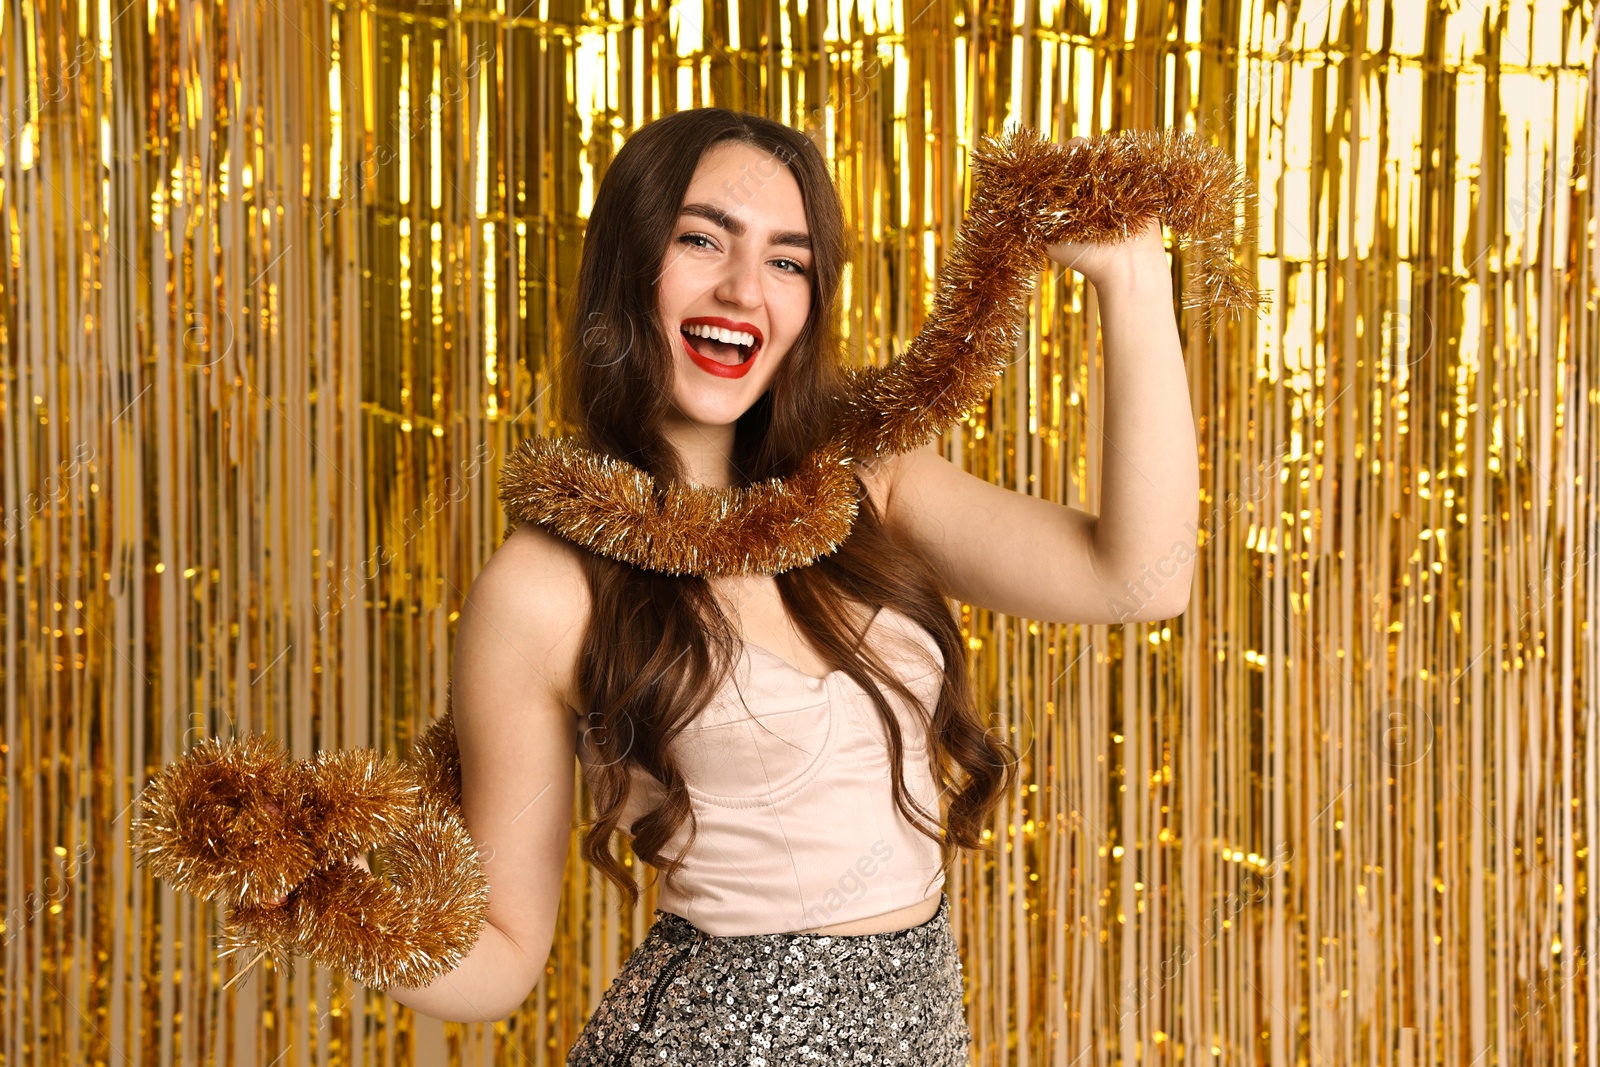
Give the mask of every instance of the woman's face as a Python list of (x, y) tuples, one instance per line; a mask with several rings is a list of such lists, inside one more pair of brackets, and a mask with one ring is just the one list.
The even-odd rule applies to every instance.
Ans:
[(665, 255), (657, 287), (661, 321), (674, 339), (673, 406), (675, 418), (700, 426), (727, 426), (742, 416), (769, 387), (780, 364), (803, 329), (810, 311), (813, 263), (804, 204), (798, 184), (787, 165), (767, 151), (732, 141), (719, 143), (703, 155), (687, 191)]

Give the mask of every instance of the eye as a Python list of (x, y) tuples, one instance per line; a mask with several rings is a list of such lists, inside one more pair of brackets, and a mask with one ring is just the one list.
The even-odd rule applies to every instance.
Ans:
[(791, 265), (794, 269), (791, 273), (803, 276), (808, 273), (807, 268), (803, 265), (792, 259), (782, 259), (774, 262)]
[(714, 244), (709, 237), (698, 233), (688, 233), (679, 238), (679, 243), (701, 241), (706, 243), (703, 245), (698, 245), (695, 247), (712, 247)]

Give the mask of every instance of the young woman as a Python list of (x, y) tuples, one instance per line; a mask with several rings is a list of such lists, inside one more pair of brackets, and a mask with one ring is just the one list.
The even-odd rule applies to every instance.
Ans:
[[(508, 537), (473, 584), (459, 622), (452, 682), (465, 818), (491, 883), (489, 921), (477, 946), (456, 969), (424, 988), (389, 990), (397, 1000), (427, 1014), (461, 1021), (507, 1017), (546, 971), (574, 813), (573, 760), (580, 760), (596, 804), (582, 852), (636, 904), (639, 888), (609, 847), (613, 829), (629, 834), (634, 852), (665, 876), (653, 924), (580, 1034), (567, 1063), (781, 1064), (807, 1062), (942, 1065), (968, 1062), (962, 976), (942, 873), (957, 847), (982, 848), (981, 830), (1015, 771), (1016, 752), (988, 732), (971, 694), (962, 635), (946, 597), (1037, 620), (1103, 622), (1174, 616), (1188, 597), (1184, 571), (1129, 612), (1121, 586), (1194, 511), (1198, 473), (1165, 252), (1156, 224), (1119, 246), (1052, 245), (1050, 256), (1086, 274), (1100, 296), (1107, 362), (1139, 380), (1139, 403), (1107, 404), (1106, 486), (1101, 518), (996, 487), (961, 471), (929, 448), (858, 468), (859, 512), (848, 540), (830, 555), (782, 573), (713, 578), (665, 574), (611, 560), (527, 522)], [(668, 481), (727, 488), (787, 475), (824, 440), (843, 378), (835, 303), (847, 253), (842, 208), (823, 158), (807, 137), (776, 122), (718, 108), (662, 117), (633, 134), (605, 174), (587, 230), (562, 366), (565, 411), (586, 447)]]

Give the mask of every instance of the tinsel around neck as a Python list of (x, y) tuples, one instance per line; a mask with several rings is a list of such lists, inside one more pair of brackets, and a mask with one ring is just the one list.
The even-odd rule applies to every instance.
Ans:
[(812, 453), (794, 475), (741, 487), (723, 488), (674, 483), (658, 487), (652, 475), (622, 460), (595, 453), (566, 438), (533, 437), (524, 441), (502, 468), (500, 498), (510, 520), (507, 535), (524, 521), (538, 522), (559, 536), (609, 558), (665, 573), (714, 577), (736, 574), (777, 573), (812, 562), (840, 545), (851, 530), (858, 506), (850, 458), (835, 444)]
[(650, 474), (619, 459), (595, 454), (569, 438), (525, 440), (503, 467), (500, 497), (509, 521), (507, 535), (523, 522), (534, 522), (601, 555), (649, 570), (708, 577), (781, 572), (811, 563), (837, 549), (849, 534), (858, 508), (855, 462), (912, 450), (956, 422), (985, 399), (1000, 373), (1017, 356), (1035, 277), (1048, 263), (1045, 246), (1061, 242), (1114, 242), (1127, 239), (1145, 218), (1158, 217), (1194, 254), (1184, 306), (1198, 310), (1209, 328), (1216, 315), (1257, 308), (1265, 302), (1246, 268), (1232, 257), (1239, 215), (1251, 194), (1238, 164), (1192, 135), (1135, 131), (1101, 136), (1069, 149), (1022, 127), (983, 141), (973, 155), (974, 184), (964, 223), (939, 275), (933, 311), (907, 350), (885, 366), (850, 371), (830, 440), (787, 478), (729, 488), (674, 484), (658, 487)]

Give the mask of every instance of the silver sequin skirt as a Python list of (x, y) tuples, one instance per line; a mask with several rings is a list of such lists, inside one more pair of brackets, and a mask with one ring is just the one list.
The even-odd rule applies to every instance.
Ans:
[(937, 914), (918, 926), (886, 933), (841, 935), (787, 933), (712, 937), (676, 914), (657, 910), (649, 933), (628, 958), (567, 1056), (567, 1067), (640, 1067), (644, 1065), (705, 1065), (709, 1067), (777, 1067), (799, 1063), (911, 1065), (918, 1067), (966, 1067), (971, 1039), (963, 1004), (963, 970), (949, 922), (949, 897), (943, 893)]

